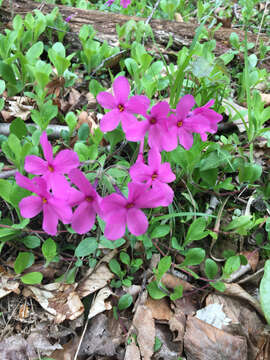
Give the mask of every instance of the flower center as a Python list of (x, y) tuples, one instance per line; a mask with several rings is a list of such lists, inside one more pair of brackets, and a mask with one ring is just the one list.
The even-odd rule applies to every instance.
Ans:
[(54, 167), (52, 165), (48, 165), (48, 169), (50, 172), (54, 172)]
[(156, 124), (157, 122), (156, 117), (155, 119), (154, 117), (150, 119), (150, 124)]
[(122, 112), (124, 111), (124, 106), (121, 104), (119, 104), (118, 107), (119, 111)]
[(177, 123), (177, 127), (182, 127), (183, 123), (182, 121), (178, 121)]
[(44, 204), (47, 203), (47, 199), (44, 197), (43, 196), (42, 201)]
[(126, 205), (126, 209), (129, 209), (135, 206), (134, 205), (133, 203), (129, 203)]
[(92, 196), (88, 196), (84, 199), (88, 202), (93, 202), (93, 200), (94, 200)]
[(152, 176), (152, 180), (155, 180), (157, 178), (158, 174), (156, 173), (155, 172)]

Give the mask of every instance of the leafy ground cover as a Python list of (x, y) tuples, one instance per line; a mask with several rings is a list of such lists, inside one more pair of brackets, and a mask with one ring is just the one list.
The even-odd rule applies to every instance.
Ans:
[[(0, 38), (0, 171), (1, 339), (0, 346), (4, 359), (200, 359), (270, 359), (268, 325), (270, 321), (269, 199), (270, 93), (269, 61), (270, 43), (264, 40), (270, 33), (268, 3), (252, 0), (235, 2), (137, 1), (98, 2), (63, 0), (49, 2), (55, 5), (54, 11), (44, 14), (38, 1), (35, 11), (19, 15), (11, 2), (11, 20), (8, 24), (2, 18)], [(118, 43), (114, 46), (99, 40), (93, 26), (82, 25), (76, 39), (76, 49), (66, 40), (78, 8), (96, 10), (146, 18), (138, 22), (133, 19), (117, 27)], [(175, 49), (171, 40), (163, 47), (156, 43), (151, 27), (151, 18), (199, 24), (191, 45)], [(222, 27), (231, 28), (230, 49), (218, 56), (215, 52), (217, 44), (212, 35)], [(57, 5), (74, 6), (74, 14), (64, 19)], [(249, 32), (256, 34), (256, 42), (248, 42)], [(244, 41), (240, 40), (238, 28), (245, 33)]]

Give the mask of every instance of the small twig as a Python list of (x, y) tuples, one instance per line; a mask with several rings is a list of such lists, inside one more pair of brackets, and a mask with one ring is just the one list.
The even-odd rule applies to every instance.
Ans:
[(259, 27), (259, 29), (256, 40), (255, 47), (257, 47), (259, 39), (261, 32), (262, 26), (265, 16), (268, 4), (269, 4), (269, 1), (266, 1), (266, 2), (263, 14)]
[[(52, 130), (52, 133), (48, 136), (55, 138), (60, 137), (61, 131), (69, 131), (69, 130), (68, 126), (58, 125), (48, 125), (47, 129), (50, 130)], [(0, 134), (7, 136), (10, 134), (10, 124), (8, 123), (0, 123)], [(33, 124), (26, 124), (27, 127), (34, 127), (38, 129), (39, 129), (39, 126), (35, 124), (31, 123)]]
[(154, 14), (154, 13), (158, 6), (160, 2), (160, 0), (157, 0), (157, 1), (154, 6), (151, 13), (147, 19), (146, 18), (145, 24), (148, 25), (152, 18)]
[(1, 172), (0, 173), (0, 179), (5, 179), (10, 177), (15, 176), (15, 175), (18, 170), (16, 169), (12, 170), (9, 170)]

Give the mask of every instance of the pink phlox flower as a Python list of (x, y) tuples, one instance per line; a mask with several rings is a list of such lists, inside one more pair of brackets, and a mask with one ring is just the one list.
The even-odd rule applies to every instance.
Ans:
[(123, 7), (124, 8), (128, 8), (126, 7), (130, 4), (131, 0), (121, 0), (120, 3)]
[(46, 132), (43, 132), (40, 138), (40, 142), (42, 147), (45, 160), (44, 160), (39, 157), (34, 155), (30, 155), (26, 156), (25, 161), (25, 170), (30, 173), (37, 175), (41, 175), (48, 185), (49, 189), (58, 192), (58, 190), (63, 191), (63, 186), (67, 189), (70, 187), (64, 175), (68, 173), (74, 168), (79, 167), (79, 160), (78, 156), (74, 151), (70, 150), (61, 150), (53, 159), (53, 150), (51, 145), (48, 140)]
[(141, 157), (139, 156), (135, 164), (130, 168), (129, 172), (133, 182), (145, 183), (146, 184), (153, 189), (163, 195), (163, 199), (161, 202), (161, 206), (167, 206), (173, 202), (174, 193), (168, 183), (173, 182), (176, 178), (170, 167), (170, 163), (166, 162), (161, 164), (161, 156), (156, 148), (149, 149), (148, 158), (148, 165), (144, 164)]
[(121, 121), (123, 129), (125, 133), (129, 127), (138, 122), (134, 114), (142, 114), (146, 112), (148, 107), (149, 107), (150, 101), (146, 96), (142, 95), (134, 95), (129, 99), (130, 90), (130, 86), (128, 80), (124, 76), (120, 76), (114, 80), (113, 85), (114, 96), (107, 92), (100, 92), (97, 96), (97, 100), (101, 106), (107, 109), (111, 109), (111, 111), (105, 114), (102, 118), (100, 123), (100, 127), (101, 131), (106, 132), (114, 130), (118, 125)]
[(148, 143), (151, 148), (156, 147), (160, 151), (164, 150), (168, 146), (170, 146), (170, 140), (167, 123), (167, 117), (170, 110), (169, 104), (165, 100), (154, 105), (150, 110), (150, 114), (146, 113), (142, 115), (147, 119), (144, 121), (138, 122), (131, 127), (127, 130), (126, 135), (127, 140), (132, 141), (141, 141), (144, 137), (147, 131), (148, 133)]
[(78, 169), (74, 169), (69, 173), (69, 177), (72, 183), (78, 187), (80, 191), (77, 192), (77, 194), (73, 193), (73, 206), (78, 205), (72, 217), (71, 224), (72, 228), (79, 234), (83, 234), (89, 231), (94, 225), (97, 213), (100, 214), (100, 208), (99, 201), (100, 203), (100, 198), (94, 188), (82, 172)]
[(32, 195), (24, 198), (20, 201), (19, 205), (20, 211), (22, 216), (26, 218), (31, 218), (37, 215), (41, 212), (43, 212), (43, 220), (42, 227), (44, 231), (51, 235), (56, 235), (57, 231), (57, 226), (59, 219), (65, 224), (69, 223), (71, 221), (72, 213), (71, 207), (63, 197), (61, 193), (58, 193), (54, 195), (48, 191), (48, 187), (45, 180), (39, 177), (38, 178), (30, 179), (26, 177), (19, 173), (16, 173), (16, 182), (19, 186), (24, 188), (36, 194), (37, 196)]
[(114, 193), (105, 197), (101, 201), (101, 205), (102, 217), (106, 223), (104, 234), (109, 240), (115, 240), (122, 237), (125, 233), (126, 224), (131, 233), (136, 236), (142, 235), (148, 229), (148, 221), (146, 216), (141, 209), (144, 208), (150, 208), (160, 206), (163, 197), (155, 190), (149, 190), (149, 188), (146, 184), (130, 183), (128, 185), (129, 194), (128, 192), (128, 199), (121, 195)]
[[(199, 121), (202, 123), (207, 123), (208, 127), (206, 131), (212, 134), (216, 133), (218, 129), (217, 124), (217, 123), (221, 121), (223, 117), (218, 113), (212, 109), (210, 109), (214, 104), (214, 98), (204, 105), (204, 106), (196, 108), (192, 111), (190, 115), (195, 121)], [(202, 140), (205, 141), (207, 140), (207, 135), (205, 132), (195, 131), (200, 133)]]
[(178, 143), (178, 138), (180, 144), (187, 150), (191, 148), (193, 144), (193, 133), (199, 133), (203, 141), (207, 140), (207, 136), (206, 132), (213, 133), (217, 132), (217, 124), (222, 118), (223, 116), (208, 108), (214, 104), (212, 100), (202, 107), (191, 111), (192, 108), (195, 104), (195, 98), (191, 95), (184, 95), (179, 101), (176, 108), (175, 112), (169, 116), (168, 124), (170, 137), (170, 143), (166, 144), (165, 149), (166, 151), (170, 151), (176, 148)]
[(111, 6), (114, 2), (116, 0), (108, 0), (105, 4), (109, 6)]

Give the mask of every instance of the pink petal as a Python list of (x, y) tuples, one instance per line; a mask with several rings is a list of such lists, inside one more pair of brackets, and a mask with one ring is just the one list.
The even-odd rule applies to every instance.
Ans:
[(65, 199), (67, 199), (70, 187), (70, 186), (65, 176), (56, 172), (52, 172), (54, 173), (47, 173), (44, 177), (44, 178), (47, 182), (48, 189), (52, 189), (53, 195), (60, 198)]
[(137, 118), (133, 115), (126, 111), (122, 111), (124, 112), (119, 113), (121, 112), (118, 113), (118, 117), (120, 120), (121, 121), (123, 130), (125, 133), (126, 134), (129, 129), (130, 128), (134, 128), (138, 122)]
[(150, 102), (149, 98), (143, 95), (135, 95), (131, 97), (126, 104), (125, 108), (128, 112), (138, 114), (144, 115), (145, 116), (149, 107), (150, 103)]
[(58, 218), (56, 215), (54, 207), (53, 207), (47, 203), (43, 205), (43, 220), (42, 227), (45, 232), (53, 236), (57, 234), (57, 230)]
[(31, 218), (35, 216), (41, 212), (42, 210), (43, 204), (42, 199), (38, 196), (29, 196), (24, 198), (20, 201), (19, 206), (21, 214), (24, 218)]
[(154, 125), (150, 125), (149, 130), (148, 143), (151, 148), (155, 148), (159, 151), (162, 151), (163, 149), (163, 142), (164, 142), (163, 138), (166, 138), (165, 130), (161, 128), (158, 124), (152, 124)]
[(124, 8), (128, 8), (126, 7), (130, 4), (131, 0), (121, 0), (120, 3), (123, 7)]
[(166, 101), (162, 101), (153, 106), (150, 112), (152, 114), (150, 115), (157, 118), (162, 117), (166, 117), (168, 114), (170, 110), (170, 106), (169, 105)]
[(153, 172), (158, 172), (161, 164), (161, 156), (159, 151), (155, 148), (151, 148), (149, 151), (148, 156), (148, 163), (151, 168), (152, 168)]
[(124, 76), (120, 76), (114, 80), (113, 84), (113, 88), (117, 104), (118, 105), (119, 104), (123, 105), (127, 102), (130, 91), (130, 86), (128, 80)]
[(71, 170), (79, 166), (79, 159), (77, 153), (71, 150), (61, 150), (56, 156), (53, 162), (53, 164), (55, 172), (58, 172), (62, 174), (66, 174)]
[(90, 190), (92, 187), (91, 183), (89, 181), (82, 172), (78, 169), (74, 169), (69, 172), (69, 177), (72, 183), (76, 185), (79, 189), (82, 192), (86, 195), (90, 195)]
[(177, 105), (176, 110), (177, 118), (181, 120), (185, 119), (188, 114), (195, 103), (194, 97), (193, 96), (188, 94), (188, 95), (183, 96), (179, 101)]
[(153, 190), (159, 192), (161, 195), (162, 193), (162, 199), (160, 202), (160, 206), (167, 206), (171, 204), (173, 200), (174, 196), (174, 193), (170, 186), (166, 184), (159, 181), (154, 181), (152, 185)]
[(193, 143), (193, 135), (189, 132), (187, 131), (183, 128), (179, 128), (178, 134), (179, 138), (179, 143), (187, 150), (188, 150), (192, 147)]
[(141, 235), (145, 233), (148, 227), (148, 221), (146, 216), (141, 210), (134, 208), (132, 208), (127, 211), (127, 226), (129, 230), (133, 235), (137, 236)]
[(115, 193), (114, 193), (107, 196), (101, 200), (101, 204), (100, 205), (103, 216), (105, 219), (113, 213), (116, 212), (120, 211), (125, 207), (127, 203), (127, 199), (120, 195)]
[(44, 156), (46, 160), (50, 163), (53, 161), (53, 150), (51, 145), (49, 141), (48, 140), (46, 132), (44, 131), (41, 136), (40, 138), (40, 142), (42, 147)]
[(129, 189), (128, 198), (128, 203), (136, 203), (137, 199), (141, 197), (142, 193), (143, 195), (148, 191), (148, 187), (147, 185), (138, 183), (131, 182), (129, 183), (128, 184), (128, 191)]
[(160, 192), (153, 188), (151, 189), (147, 189), (147, 186), (146, 188), (143, 192), (142, 190), (139, 196), (138, 196), (134, 202), (137, 208), (153, 208), (161, 206), (164, 196)]
[(24, 167), (26, 171), (32, 174), (39, 175), (41, 175), (48, 171), (48, 163), (42, 159), (34, 155), (27, 155), (25, 159), (25, 165)]
[(136, 163), (129, 169), (129, 173), (133, 181), (140, 182), (145, 182), (151, 179), (153, 173), (152, 169), (148, 166), (142, 163)]
[(106, 132), (114, 130), (118, 125), (120, 121), (119, 112), (119, 110), (117, 109), (113, 109), (113, 110), (105, 114), (102, 118), (100, 122), (100, 128), (102, 132)]
[(19, 173), (18, 171), (15, 176), (16, 181), (17, 185), (30, 191), (31, 192), (37, 193), (38, 189), (37, 187), (33, 182), (33, 181)]
[(47, 190), (48, 190), (48, 185), (44, 178), (42, 177), (36, 177), (35, 179), (34, 177), (32, 181), (37, 185), (38, 191), (37, 193), (42, 197), (43, 197), (47, 198), (51, 196), (50, 195)]
[(75, 211), (72, 218), (71, 223), (72, 228), (79, 234), (83, 234), (89, 231), (90, 231), (94, 224), (96, 216), (96, 213), (90, 203), (89, 203), (85, 202), (81, 203)]
[(106, 219), (106, 224), (104, 234), (109, 240), (115, 240), (120, 238), (125, 234), (126, 220), (126, 213), (127, 213), (126, 209), (122, 210), (121, 210), (116, 213), (111, 213)]
[(100, 92), (97, 96), (97, 100), (100, 105), (104, 108), (107, 109), (112, 109), (116, 107), (116, 105), (115, 100), (113, 95), (107, 92)]
[(126, 133), (126, 139), (129, 141), (135, 141), (133, 142), (141, 141), (144, 137), (149, 128), (149, 124), (148, 121), (136, 121), (136, 123), (127, 129), (125, 135)]
[(52, 197), (48, 199), (48, 203), (50, 206), (54, 211), (54, 213), (62, 222), (66, 224), (71, 222), (72, 215), (72, 211), (70, 205), (65, 201), (64, 201), (61, 199), (53, 197)]
[(178, 145), (177, 131), (178, 130), (173, 128), (168, 131), (168, 135), (163, 137), (162, 140), (162, 151), (163, 149), (166, 151), (171, 151), (175, 149)]
[(166, 162), (160, 165), (158, 180), (162, 182), (167, 183), (173, 182), (176, 178), (175, 174), (172, 172), (171, 168), (170, 163)]
[(68, 203), (71, 207), (79, 205), (85, 198), (85, 195), (80, 191), (72, 187), (70, 187), (68, 193)]

